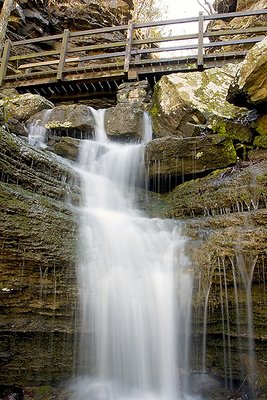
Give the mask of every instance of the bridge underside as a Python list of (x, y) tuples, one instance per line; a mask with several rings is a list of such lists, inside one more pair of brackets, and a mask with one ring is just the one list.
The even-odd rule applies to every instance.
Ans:
[(232, 53), (219, 54), (205, 54), (201, 68), (197, 64), (197, 56), (189, 56), (186, 60), (177, 58), (169, 59), (151, 59), (137, 60), (131, 63), (129, 70), (126, 74), (122, 67), (109, 65), (109, 69), (104, 65), (99, 64), (99, 66), (87, 67), (81, 70), (66, 71), (61, 80), (57, 80), (55, 74), (51, 74), (51, 71), (43, 72), (30, 71), (25, 75), (10, 75), (6, 77), (4, 86), (16, 88), (19, 93), (28, 93), (39, 94), (54, 102), (82, 101), (102, 98), (115, 99), (119, 85), (125, 82), (141, 80), (147, 80), (152, 88), (157, 81), (164, 75), (172, 73), (191, 72), (216, 67), (220, 67), (228, 62), (239, 62), (244, 57), (245, 53), (239, 53), (237, 56)]

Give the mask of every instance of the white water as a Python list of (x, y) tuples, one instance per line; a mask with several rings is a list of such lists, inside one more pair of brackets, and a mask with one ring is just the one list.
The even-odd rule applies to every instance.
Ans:
[[(84, 141), (81, 147), (79, 169), (82, 185), (82, 205), (80, 211), (80, 253), (77, 271), (80, 297), (81, 319), (80, 352), (80, 378), (72, 388), (74, 399), (79, 400), (182, 400), (190, 398), (185, 394), (188, 368), (191, 298), (192, 286), (188, 260), (184, 254), (185, 241), (180, 235), (175, 221), (155, 219), (149, 219), (135, 208), (135, 185), (143, 179), (143, 144), (125, 145), (111, 143), (107, 138), (103, 126), (104, 111), (93, 112), (96, 124), (95, 133), (95, 141)], [(144, 141), (148, 140), (149, 121), (146, 115)]]
[(41, 120), (37, 120), (29, 125), (28, 128), (29, 133), (28, 138), (28, 143), (33, 146), (41, 148), (45, 148), (46, 147), (47, 137), (47, 129), (45, 128), (45, 124), (46, 124), (48, 120), (52, 110), (48, 109), (43, 111), (42, 119)]

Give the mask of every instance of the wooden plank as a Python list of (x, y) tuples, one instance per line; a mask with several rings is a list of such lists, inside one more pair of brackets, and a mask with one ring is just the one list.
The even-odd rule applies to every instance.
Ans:
[(122, 52), (106, 53), (97, 55), (89, 56), (80, 57), (80, 62), (83, 62), (93, 60), (98, 60), (108, 58), (119, 57), (123, 57), (125, 56), (125, 52), (126, 51)]
[(173, 36), (159, 37), (155, 38), (139, 39), (133, 39), (132, 44), (134, 45), (149, 44), (154, 43), (152, 44), (158, 43), (175, 41), (184, 40), (198, 39), (198, 35), (196, 32), (195, 34), (179, 35)]
[[(190, 55), (186, 56), (167, 58), (163, 58), (159, 60), (155, 59), (136, 60), (132, 60), (131, 63), (132, 66), (135, 67), (139, 65), (151, 65), (151, 69), (152, 68), (156, 65), (161, 64), (166, 64), (170, 63), (172, 64), (185, 62), (192, 63), (197, 61), (197, 55)], [(247, 52), (243, 51), (241, 52), (229, 52), (205, 54), (203, 55), (204, 61), (211, 59), (224, 59), (224, 60), (228, 58), (232, 60), (245, 57), (246, 53)]]
[(209, 43), (204, 44), (204, 47), (207, 48), (219, 47), (244, 44), (251, 44), (256, 43), (261, 41), (265, 36), (261, 36), (257, 37), (248, 39), (232, 40), (226, 41), (221, 41)]
[(226, 13), (218, 14), (213, 14), (206, 16), (205, 14), (204, 18), (204, 21), (218, 20), (223, 19), (233, 18), (251, 16), (256, 16), (263, 15), (267, 14), (267, 9), (263, 9), (259, 10), (252, 10), (237, 12)]
[(202, 69), (203, 67), (203, 56), (204, 50), (203, 46), (204, 40), (204, 19), (203, 12), (199, 12), (198, 32), (198, 58), (197, 63), (198, 69)]
[[(17, 69), (21, 70), (22, 69), (39, 67), (46, 66), (55, 65), (59, 64), (59, 59), (57, 60), (53, 60), (45, 61), (41, 62), (24, 64), (18, 67), (20, 68)], [(72, 58), (67, 58), (65, 61), (65, 65), (66, 63), (75, 62), (79, 62), (79, 57), (76, 57)]]
[(125, 53), (124, 72), (127, 73), (129, 72), (129, 68), (130, 62), (132, 45), (133, 33), (133, 22), (131, 19), (129, 22), (127, 33), (125, 52)]
[(113, 32), (117, 31), (126, 30), (128, 27), (128, 25), (119, 25), (121, 26), (99, 28), (88, 30), (75, 32), (71, 32), (70, 35), (71, 38), (74, 37), (90, 35), (94, 35), (96, 34)]
[(267, 25), (266, 27), (262, 26), (263, 27), (256, 27), (240, 29), (223, 30), (223, 29), (218, 30), (214, 31), (209, 31), (204, 33), (204, 37), (209, 37), (207, 38), (214, 37), (231, 35), (238, 35), (242, 34), (245, 35), (253, 33), (256, 33), (267, 32)]
[(30, 39), (28, 39), (17, 41), (12, 42), (12, 45), (15, 46), (31, 44), (37, 44), (43, 42), (54, 40), (57, 40), (62, 39), (63, 35), (64, 34), (56, 34), (58, 35), (53, 35), (41, 37)]
[(65, 65), (65, 61), (68, 49), (69, 40), (70, 32), (68, 29), (64, 29), (64, 30), (61, 49), (59, 62), (57, 74), (57, 79), (60, 80), (62, 79), (64, 66)]
[(5, 79), (7, 70), (11, 46), (11, 42), (8, 38), (8, 40), (6, 40), (3, 51), (2, 60), (1, 58), (0, 75), (0, 87)]
[(11, 61), (18, 61), (26, 59), (37, 58), (41, 58), (53, 55), (58, 55), (60, 54), (60, 50), (54, 50), (50, 51), (38, 52), (26, 54), (16, 56), (12, 56), (8, 59)]
[(184, 23), (198, 22), (198, 17), (189, 17), (187, 18), (177, 19), (169, 20), (157, 21), (142, 23), (134, 23), (133, 28), (135, 29), (139, 29), (153, 27), (169, 25), (183, 24)]
[(72, 53), (88, 51), (95, 50), (107, 49), (107, 48), (111, 49), (114, 48), (125, 47), (126, 43), (126, 41), (119, 41), (121, 42), (107, 43), (96, 45), (85, 46), (75, 47), (69, 47), (68, 53)]

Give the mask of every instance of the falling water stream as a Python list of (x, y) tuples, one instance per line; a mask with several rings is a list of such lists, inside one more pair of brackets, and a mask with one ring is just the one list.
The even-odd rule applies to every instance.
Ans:
[(79, 363), (80, 367), (79, 379), (73, 387), (74, 398), (78, 400), (181, 400), (192, 398), (187, 394), (186, 379), (188, 370), (189, 336), (192, 286), (188, 260), (184, 253), (185, 240), (180, 234), (177, 222), (168, 220), (150, 219), (138, 210), (136, 204), (136, 186), (142, 182), (144, 173), (143, 163), (144, 153), (144, 142), (148, 141), (151, 130), (147, 116), (144, 119), (143, 143), (135, 144), (123, 144), (109, 142), (104, 129), (104, 111), (92, 110), (95, 120), (95, 140), (87, 140), (82, 143), (78, 170), (82, 184), (82, 202), (80, 210), (80, 252), (77, 270), (80, 299), (81, 323)]

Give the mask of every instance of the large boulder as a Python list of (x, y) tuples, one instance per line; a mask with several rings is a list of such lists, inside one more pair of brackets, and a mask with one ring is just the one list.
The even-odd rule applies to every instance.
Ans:
[(49, 131), (48, 136), (50, 134), (54, 136), (54, 131), (57, 136), (66, 136), (75, 137), (78, 139), (85, 139), (92, 136), (94, 131), (95, 122), (90, 107), (81, 104), (74, 104), (72, 105), (66, 105), (58, 106), (54, 108), (49, 113), (45, 110), (32, 116), (27, 122), (28, 125), (33, 125), (38, 127), (38, 125), (43, 126)]
[(130, 104), (116, 105), (118, 106), (107, 109), (105, 113), (105, 125), (107, 132), (108, 136), (113, 139), (139, 140), (142, 138), (144, 130), (144, 116), (143, 111), (139, 108), (137, 108)]
[(209, 125), (213, 123), (214, 119), (225, 118), (230, 120), (241, 116), (245, 111), (230, 104), (226, 100), (228, 89), (235, 75), (237, 68), (235, 65), (229, 64), (222, 68), (215, 68), (200, 72), (193, 72), (185, 74), (173, 74), (165, 76), (159, 81), (155, 88), (152, 107), (150, 113), (152, 117), (154, 136), (161, 137), (171, 135), (183, 137), (196, 135), (196, 129), (198, 133), (198, 126), (204, 124)]
[(27, 93), (27, 94), (16, 95), (9, 97), (5, 97), (0, 100), (0, 110), (2, 107), (6, 122), (11, 118), (18, 120), (19, 122), (23, 122), (27, 120), (32, 116), (37, 113), (45, 109), (52, 109), (55, 105), (43, 97), (39, 95)]
[(243, 62), (241, 63), (234, 80), (230, 86), (228, 95), (227, 97), (228, 101), (237, 105), (244, 105), (252, 107), (264, 106), (267, 102), (267, 77), (266, 73), (267, 65), (267, 37), (255, 45), (247, 54)]
[[(236, 153), (232, 141), (216, 135), (203, 136), (192, 138), (188, 138), (166, 137), (153, 140), (146, 145), (145, 154), (146, 169), (149, 178), (155, 181), (168, 177), (175, 176), (178, 181), (186, 176), (195, 176), (209, 171), (228, 166), (236, 162)], [(162, 190), (158, 186), (155, 190)]]

